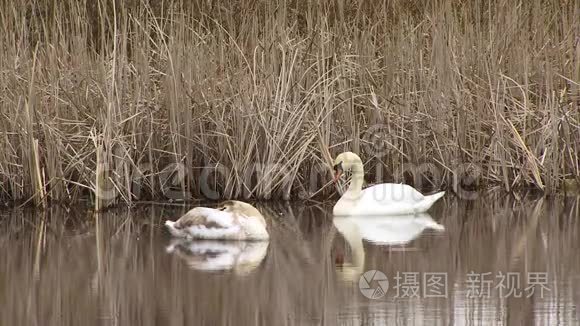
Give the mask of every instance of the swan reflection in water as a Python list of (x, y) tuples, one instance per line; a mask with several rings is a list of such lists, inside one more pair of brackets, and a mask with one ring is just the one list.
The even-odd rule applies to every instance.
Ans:
[(213, 272), (224, 271), (233, 271), (237, 274), (241, 275), (245, 275), (253, 271), (259, 266), (266, 256), (269, 243), (264, 241), (232, 241), (200, 240), (194, 241), (178, 238), (174, 238), (166, 248), (166, 251), (182, 259), (191, 268), (196, 270)]
[(338, 217), (334, 217), (333, 222), (336, 229), (344, 238), (351, 250), (352, 254), (352, 262), (349, 264), (344, 263), (342, 255), (338, 259), (339, 262), (337, 271), (343, 280), (347, 280), (356, 281), (364, 271), (365, 254), (363, 240), (375, 246), (404, 246), (420, 236), (424, 230), (429, 229), (439, 232), (444, 232), (444, 226), (434, 221), (430, 215), (426, 213), (412, 215), (374, 216)]

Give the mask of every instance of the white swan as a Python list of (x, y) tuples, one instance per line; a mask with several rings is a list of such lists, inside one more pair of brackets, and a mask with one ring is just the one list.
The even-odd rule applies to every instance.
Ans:
[(189, 211), (175, 222), (167, 220), (165, 224), (172, 235), (176, 237), (192, 239), (233, 240), (269, 240), (269, 235), (266, 228), (265, 219), (259, 211), (251, 205), (243, 202), (230, 200), (222, 203), (218, 209), (203, 207), (198, 207)]
[(179, 257), (185, 261), (190, 268), (203, 271), (222, 271), (233, 270), (236, 274), (245, 275), (252, 271), (261, 264), (267, 253), (268, 245), (268, 241), (225, 241), (207, 240), (191, 241), (181, 238), (174, 238), (166, 249), (166, 251)]
[(437, 200), (443, 196), (445, 192), (439, 192), (433, 195), (425, 196), (411, 186), (403, 184), (386, 183), (374, 185), (363, 190), (364, 173), (363, 164), (359, 156), (351, 152), (345, 152), (337, 156), (334, 163), (335, 177), (335, 182), (339, 179), (343, 172), (351, 172), (351, 178), (350, 186), (333, 208), (333, 214), (339, 216), (372, 215), (396, 215), (422, 213), (428, 210)]
[(334, 217), (333, 223), (338, 232), (343, 236), (351, 249), (352, 255), (352, 263), (341, 266), (340, 273), (343, 279), (348, 280), (357, 280), (364, 271), (365, 255), (363, 241), (366, 241), (374, 245), (383, 246), (405, 245), (420, 236), (425, 229), (431, 229), (437, 231), (444, 231), (445, 227), (435, 221), (426, 213), (414, 215), (372, 216), (342, 217)]

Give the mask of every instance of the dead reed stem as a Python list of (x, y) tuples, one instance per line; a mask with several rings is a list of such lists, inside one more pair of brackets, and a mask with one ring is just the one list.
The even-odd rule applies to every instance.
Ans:
[[(478, 187), (502, 184), (506, 190), (530, 186), (552, 192), (579, 181), (580, 161), (580, 43), (578, 37), (580, 10), (574, 1), (536, 0), (521, 2), (456, 1), (312, 2), (246, 2), (120, 1), (21, 1), (0, 0), (0, 192), (0, 200), (26, 201), (31, 198), (41, 207), (47, 200), (72, 201), (93, 194), (97, 209), (119, 202), (128, 204), (139, 199), (189, 198), (204, 196), (204, 175), (219, 197), (278, 198), (328, 196), (334, 192), (327, 186), (329, 157), (345, 150), (358, 151), (366, 162), (368, 182), (427, 180), (431, 188), (452, 188), (454, 180), (472, 177)], [(408, 166), (433, 166), (437, 171), (405, 179)], [(102, 200), (103, 187), (115, 197)], [(320, 180), (306, 186), (315, 175)]]

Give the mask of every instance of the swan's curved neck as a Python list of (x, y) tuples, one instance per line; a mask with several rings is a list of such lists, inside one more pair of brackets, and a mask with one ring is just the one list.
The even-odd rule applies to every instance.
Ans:
[(351, 163), (350, 165), (351, 177), (351, 181), (347, 191), (348, 194), (353, 195), (359, 195), (362, 190), (364, 179), (364, 170), (362, 162), (358, 160)]

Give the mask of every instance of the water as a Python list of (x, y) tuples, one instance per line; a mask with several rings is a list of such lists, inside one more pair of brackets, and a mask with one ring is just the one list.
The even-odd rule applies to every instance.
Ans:
[[(265, 244), (198, 242), (193, 244), (173, 242), (161, 226), (164, 219), (176, 219), (187, 208), (172, 206), (141, 206), (133, 210), (117, 209), (96, 216), (88, 210), (53, 207), (45, 212), (27, 209), (0, 212), (0, 325), (393, 325), (575, 325), (579, 323), (580, 277), (579, 199), (567, 197), (548, 198), (514, 197), (491, 192), (474, 201), (459, 201), (449, 196), (436, 205), (423, 220), (357, 221), (332, 219), (331, 212), (332, 203), (276, 204), (260, 205), (270, 221), (271, 242)], [(370, 299), (360, 293), (360, 273), (375, 269), (385, 274), (389, 283), (385, 293), (374, 292), (378, 298)], [(500, 293), (497, 277), (510, 272), (514, 290), (529, 287), (528, 277), (545, 286), (544, 293), (520, 293)], [(445, 287), (425, 286), (437, 275), (445, 279)], [(371, 290), (381, 287), (375, 278), (368, 284)], [(445, 227), (439, 231), (429, 218)], [(382, 243), (361, 241), (362, 236)]]

